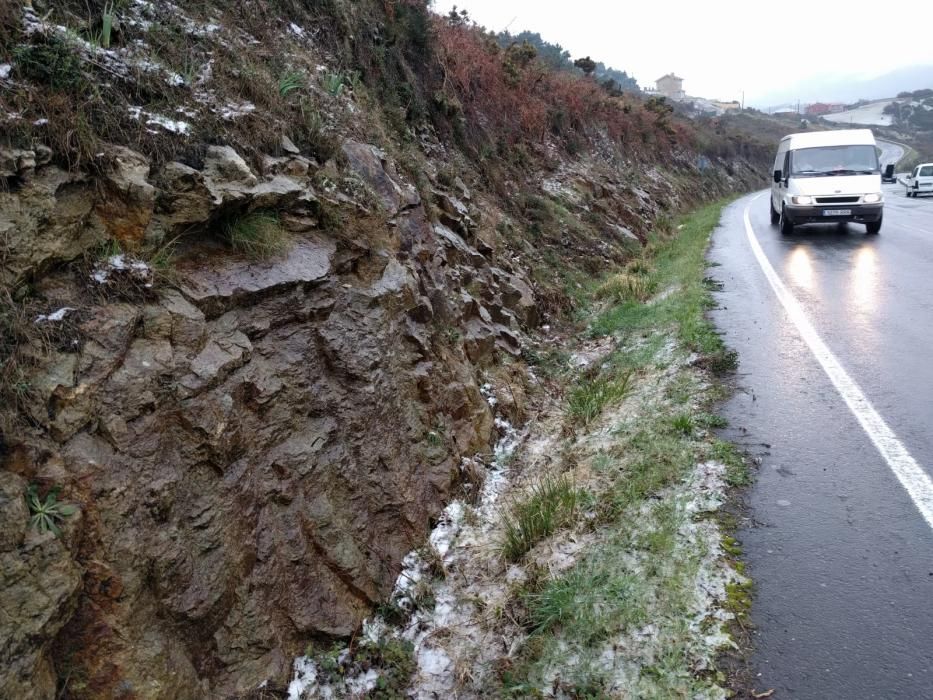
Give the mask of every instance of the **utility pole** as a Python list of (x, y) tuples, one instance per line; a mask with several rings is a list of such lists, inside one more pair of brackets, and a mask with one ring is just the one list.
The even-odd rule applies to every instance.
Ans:
[(742, 100), (741, 101), (741, 110), (744, 111), (745, 98), (744, 89), (741, 89)]

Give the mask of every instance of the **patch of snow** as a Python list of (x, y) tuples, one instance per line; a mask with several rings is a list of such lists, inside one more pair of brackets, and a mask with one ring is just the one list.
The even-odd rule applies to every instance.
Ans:
[(311, 697), (308, 693), (317, 689), (317, 667), (314, 661), (306, 657), (300, 657), (295, 659), (293, 667), (294, 673), (294, 678), (290, 683), (288, 689), (288, 700), (301, 700), (306, 697)]
[(11, 73), (12, 68), (11, 64), (7, 63), (2, 63), (4, 64), (0, 64), (0, 79), (4, 80), (9, 78)]
[(52, 313), (48, 314), (41, 314), (37, 316), (34, 322), (37, 324), (48, 322), (59, 322), (63, 320), (67, 314), (76, 310), (75, 308), (69, 307), (63, 307)]
[(255, 105), (247, 101), (239, 103), (227, 103), (220, 111), (221, 118), (227, 121), (231, 121), (237, 118), (255, 111)]
[(296, 36), (301, 37), (305, 36), (305, 30), (301, 27), (293, 22), (290, 22), (288, 28), (290, 32)]
[(109, 282), (114, 273), (120, 273), (137, 281), (146, 283), (146, 287), (150, 286), (153, 274), (148, 264), (125, 254), (121, 253), (112, 256), (96, 265), (91, 275), (92, 279), (101, 285)]
[(46, 118), (41, 118), (34, 121), (33, 120), (33, 125), (36, 126), (43, 126), (48, 124), (49, 122), (50, 121)]
[(170, 132), (183, 135), (187, 135), (190, 131), (191, 127), (189, 123), (179, 120), (175, 120), (158, 114), (147, 112), (138, 106), (129, 106), (128, 111), (132, 119), (143, 120), (147, 126), (157, 126)]

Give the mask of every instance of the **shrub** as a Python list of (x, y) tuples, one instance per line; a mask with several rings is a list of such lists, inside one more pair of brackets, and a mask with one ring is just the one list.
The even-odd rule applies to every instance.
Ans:
[(55, 90), (64, 90), (78, 92), (85, 86), (86, 80), (82, 70), (81, 60), (74, 49), (59, 39), (50, 37), (44, 43), (32, 45), (22, 45), (14, 48), (14, 64), (19, 77), (31, 80), (48, 86)]

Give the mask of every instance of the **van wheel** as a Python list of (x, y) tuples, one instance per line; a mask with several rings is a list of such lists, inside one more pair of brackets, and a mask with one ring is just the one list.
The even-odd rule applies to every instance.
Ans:
[(867, 234), (871, 235), (875, 235), (879, 233), (881, 229), (882, 223), (882, 219), (877, 220), (879, 221), (866, 223), (866, 230)]
[(906, 196), (909, 198), (913, 195), (908, 187), (906, 190)]
[(779, 213), (775, 210), (773, 206), (773, 202), (769, 199), (770, 219), (772, 226), (778, 223), (780, 219)]
[(794, 230), (794, 224), (790, 221), (786, 215), (786, 209), (783, 205), (780, 216), (779, 216), (781, 235), (791, 235)]

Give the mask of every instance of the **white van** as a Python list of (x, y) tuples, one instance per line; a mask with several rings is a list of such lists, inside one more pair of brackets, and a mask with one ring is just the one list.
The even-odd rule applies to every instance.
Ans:
[(924, 163), (915, 167), (906, 178), (906, 193), (907, 197), (918, 197), (919, 195), (933, 192), (933, 163)]
[(790, 134), (781, 140), (774, 163), (770, 202), (771, 223), (780, 225), (782, 234), (791, 234), (797, 224), (825, 222), (864, 222), (868, 234), (877, 234), (882, 226), (883, 199), (877, 146), (872, 132), (867, 129), (854, 129)]

